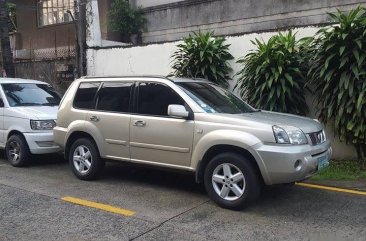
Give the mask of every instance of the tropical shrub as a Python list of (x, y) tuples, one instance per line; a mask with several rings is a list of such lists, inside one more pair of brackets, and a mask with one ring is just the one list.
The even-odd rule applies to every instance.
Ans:
[(117, 32), (128, 35), (129, 36), (133, 34), (141, 34), (144, 29), (145, 31), (146, 19), (143, 14), (142, 7), (134, 8), (130, 5), (128, 1), (124, 0), (113, 0), (109, 13), (108, 18), (108, 23), (111, 30)]
[(314, 89), (318, 97), (318, 103), (320, 119), (333, 125), (336, 133), (342, 141), (354, 144), (360, 159), (366, 159), (366, 9), (358, 7), (347, 14), (339, 11), (335, 14), (329, 14), (332, 19), (338, 24), (329, 27), (323, 28), (319, 31), (313, 46), (315, 55), (311, 60), (312, 65), (309, 71), (310, 84)]
[(16, 4), (7, 2), (6, 6), (7, 6), (9, 18), (9, 31), (11, 32), (16, 31), (17, 27), (16, 14)]
[(255, 45), (256, 49), (250, 52), (245, 56), (237, 61), (243, 67), (237, 74), (239, 77), (236, 88), (243, 99), (257, 108), (273, 111), (283, 112), (304, 115), (308, 109), (305, 99), (305, 91), (304, 87), (306, 79), (306, 75), (307, 71), (306, 67), (307, 47), (310, 42), (309, 39), (296, 40), (296, 34), (291, 31), (287, 33), (280, 33), (272, 37), (266, 42), (257, 39), (251, 42)]
[(227, 81), (229, 78), (229, 74), (232, 70), (228, 62), (234, 58), (229, 52), (229, 46), (231, 45), (225, 43), (225, 37), (214, 37), (214, 32), (201, 33), (203, 32), (197, 32), (184, 39), (182, 44), (177, 45), (177, 49), (171, 56), (173, 64), (172, 67), (174, 71), (171, 75), (181, 77), (204, 78), (223, 86), (227, 86)]

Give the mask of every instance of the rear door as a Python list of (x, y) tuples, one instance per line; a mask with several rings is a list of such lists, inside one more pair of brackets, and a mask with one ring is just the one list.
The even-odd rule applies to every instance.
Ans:
[(129, 135), (130, 117), (131, 119), (130, 111), (131, 91), (132, 93), (133, 82), (118, 82), (112, 81), (110, 82), (104, 82), (98, 91), (96, 98), (95, 110), (90, 110), (86, 120), (90, 122), (97, 128), (101, 135), (103, 145), (103, 149), (101, 153), (104, 153), (105, 157), (115, 159), (130, 159), (129, 140)]
[(156, 163), (162, 165), (189, 166), (192, 152), (192, 147), (194, 127), (194, 121), (178, 118), (171, 117), (167, 115), (168, 105), (173, 104), (186, 105), (184, 101), (175, 91), (165, 84), (154, 82), (143, 82), (138, 85), (136, 96), (137, 98), (137, 104), (135, 107), (134, 113), (131, 117), (130, 132), (130, 148), (132, 161), (150, 163)]

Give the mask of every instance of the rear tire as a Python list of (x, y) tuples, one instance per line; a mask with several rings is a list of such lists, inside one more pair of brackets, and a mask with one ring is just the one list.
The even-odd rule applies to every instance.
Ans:
[(70, 149), (69, 156), (69, 164), (73, 172), (76, 177), (82, 180), (94, 180), (98, 178), (103, 170), (105, 163), (101, 158), (98, 150), (94, 142), (89, 139), (85, 138), (80, 138), (75, 141), (72, 145)]
[(23, 136), (19, 134), (14, 134), (7, 140), (6, 147), (6, 153), (7, 159), (12, 166), (17, 167), (23, 167), (30, 163), (29, 162), (31, 157), (31, 155), (28, 144)]
[(214, 157), (208, 164), (205, 170), (204, 177), (204, 182), (206, 190), (210, 198), (220, 206), (224, 208), (237, 210), (242, 209), (259, 197), (262, 187), (258, 172), (249, 160), (245, 157), (235, 153), (223, 153)]

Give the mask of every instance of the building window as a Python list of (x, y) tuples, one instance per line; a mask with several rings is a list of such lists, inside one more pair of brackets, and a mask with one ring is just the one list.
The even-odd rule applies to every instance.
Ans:
[(71, 11), (72, 14), (74, 14), (74, 0), (40, 0), (37, 2), (38, 22), (38, 26), (43, 26), (62, 23), (73, 21), (68, 11)]

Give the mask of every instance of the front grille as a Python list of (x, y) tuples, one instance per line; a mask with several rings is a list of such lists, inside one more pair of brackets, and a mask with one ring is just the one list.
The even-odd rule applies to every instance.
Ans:
[(311, 143), (313, 146), (321, 144), (325, 142), (326, 141), (326, 137), (324, 131), (318, 131), (320, 132), (309, 133), (308, 135), (311, 141)]

